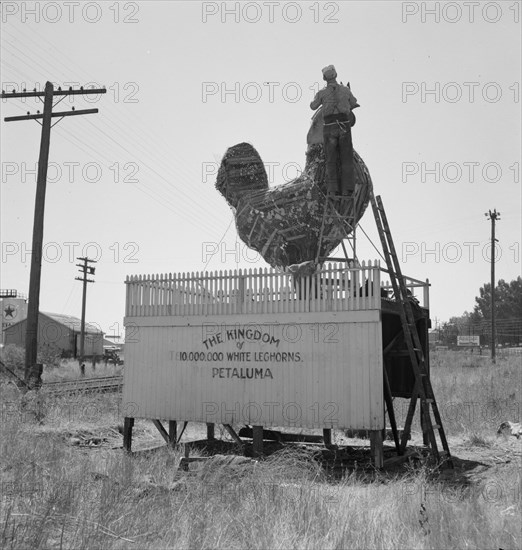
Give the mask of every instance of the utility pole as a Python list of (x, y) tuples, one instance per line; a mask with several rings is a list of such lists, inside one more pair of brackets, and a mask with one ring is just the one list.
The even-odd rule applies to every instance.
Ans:
[[(24, 91), (8, 93), (2, 91), (1, 98), (5, 99), (34, 97), (43, 102), (43, 114), (38, 113), (4, 118), (5, 122), (29, 120), (35, 120), (42, 126), (36, 190), (32, 248), (29, 291), (26, 332), (25, 369), (25, 381), (29, 386), (38, 388), (41, 384), (42, 365), (37, 364), (38, 325), (43, 237), (44, 221), (44, 212), (51, 128), (65, 117), (78, 115), (98, 113), (98, 109), (88, 109), (76, 111), (73, 106), (71, 111), (53, 112), (53, 107), (67, 96), (73, 95), (102, 94), (106, 93), (106, 89), (82, 89), (54, 90), (53, 84), (47, 81), (44, 92), (39, 92), (35, 89), (31, 92)], [(59, 117), (58, 121), (51, 125), (51, 118)], [(53, 105), (53, 99), (56, 95), (61, 98)]]
[(496, 364), (496, 321), (495, 298), (495, 243), (497, 240), (495, 237), (495, 225), (496, 221), (500, 221), (500, 212), (497, 212), (495, 208), (492, 213), (491, 209), (485, 215), (488, 220), (491, 220), (491, 295), (491, 359), (493, 364)]
[(84, 262), (81, 264), (75, 264), (81, 269), (79, 270), (83, 275), (83, 277), (76, 277), (75, 279), (83, 282), (82, 310), (81, 319), (80, 345), (79, 360), (81, 374), (82, 378), (85, 374), (84, 356), (85, 352), (85, 323), (86, 301), (86, 295), (87, 283), (94, 283), (94, 279), (88, 279), (86, 275), (95, 275), (95, 267), (88, 266), (88, 263), (95, 263), (97, 262), (86, 257), (81, 257), (76, 259)]

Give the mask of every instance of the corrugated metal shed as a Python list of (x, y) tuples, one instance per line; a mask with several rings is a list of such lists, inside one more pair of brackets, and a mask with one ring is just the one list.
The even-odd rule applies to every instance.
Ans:
[[(53, 313), (47, 312), (42, 312), (40, 313), (71, 329), (77, 332), (81, 331), (81, 320), (73, 316), (62, 314)], [(100, 327), (97, 327), (91, 324), (86, 322), (85, 325), (85, 333), (94, 334), (99, 334), (102, 332)]]
[[(53, 347), (63, 352), (67, 352), (76, 355), (79, 347), (79, 337), (81, 329), (81, 320), (75, 317), (61, 314), (40, 312), (38, 322), (38, 346), (48, 346)], [(103, 333), (100, 328), (86, 322), (85, 327), (85, 355), (103, 355)], [(25, 348), (26, 328), (27, 318), (10, 326), (5, 330), (4, 337), (4, 341), (5, 345), (13, 344)]]

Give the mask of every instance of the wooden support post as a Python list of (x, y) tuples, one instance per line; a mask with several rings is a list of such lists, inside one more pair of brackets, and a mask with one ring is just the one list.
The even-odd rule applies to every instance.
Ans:
[(253, 450), (255, 456), (259, 456), (263, 454), (263, 426), (253, 426)]
[(46, 82), (40, 148), (35, 203), (32, 247), (29, 290), (29, 297), (27, 309), (25, 351), (25, 382), (31, 386), (39, 382), (37, 367), (37, 356), (39, 309), (42, 259), (43, 236), (44, 228), (44, 209), (46, 194), (47, 175), (50, 139), (54, 87), (51, 82)]
[(184, 453), (184, 459), (181, 459), (179, 469), (185, 471), (189, 471), (189, 459), (190, 449), (189, 445), (185, 444)]
[(416, 380), (409, 403), (407, 415), (405, 420), (404, 425), (403, 431), (401, 437), (401, 448), (403, 453), (406, 448), (408, 439), (410, 439), (411, 430), (411, 426), (414, 415), (418, 397), (419, 397), (419, 392), (418, 388), (419, 384), (419, 380)]
[(426, 420), (424, 411), (421, 405), (419, 408), (420, 419), (420, 423), (423, 435), (423, 444), (427, 447), (431, 446), (430, 445), (429, 429), (429, 425)]
[(423, 307), (427, 309), (429, 309), (429, 285), (430, 287), (429, 279), (426, 279), (426, 283), (423, 287)]
[(213, 423), (207, 423), (207, 440), (212, 441), (210, 440), (215, 440), (215, 424)]
[(325, 447), (328, 448), (332, 446), (332, 430), (330, 429), (323, 429), (323, 439)]
[(131, 453), (132, 441), (132, 432), (134, 424), (134, 418), (126, 417), (124, 418), (123, 441), (123, 449), (127, 452)]
[[(419, 330), (419, 336), (422, 334), (422, 344), (424, 357), (425, 369), (427, 373), (429, 380), (430, 374), (430, 364), (429, 347), (428, 326), (427, 322), (422, 324), (422, 333)], [(426, 416), (422, 406), (420, 406), (420, 422), (423, 434), (423, 443), (426, 447), (430, 446), (429, 426), (430, 418), (426, 419), (425, 416)]]
[[(80, 268), (79, 270), (83, 277), (77, 277), (74, 279), (83, 282), (82, 305), (81, 323), (80, 332), (80, 349), (79, 362), (81, 369), (82, 376), (84, 375), (85, 357), (85, 326), (86, 304), (86, 295), (87, 283), (93, 283), (94, 279), (89, 279), (87, 275), (94, 275), (95, 268), (88, 265), (88, 264), (97, 262), (86, 257), (80, 257), (76, 259), (83, 262), (75, 265)], [(96, 362), (96, 356), (92, 355), (92, 369), (95, 370)]]
[(41, 119), (41, 136), (36, 189), (31, 260), (25, 341), (26, 346), (25, 355), (25, 387), (33, 387), (38, 388), (41, 384), (41, 370), (37, 362), (39, 308), (43, 239), (45, 202), (51, 127), (51, 119), (57, 117), (73, 116), (85, 114), (97, 113), (99, 109), (57, 112), (53, 113), (53, 97), (57, 95), (61, 96), (106, 93), (107, 89), (83, 89), (63, 91), (59, 88), (55, 91), (52, 83), (47, 81), (44, 92), (35, 91), (30, 92), (8, 93), (2, 90), (0, 97), (4, 99), (33, 97), (43, 99), (43, 114), (28, 114), (23, 116), (5, 117), (4, 122), (27, 120), (36, 120)]
[(387, 374), (386, 365), (386, 361), (384, 361), (383, 370), (383, 377), (384, 397), (392, 431), (393, 437), (396, 447), (398, 455), (402, 455), (403, 451), (400, 445), (399, 437), (397, 427), (394, 411), (393, 399), (389, 383), (389, 379)]
[(169, 421), (169, 433), (168, 431), (169, 439), (169, 446), (174, 449), (176, 445), (177, 441), (177, 422), (175, 421)]
[(370, 433), (370, 442), (371, 454), (375, 468), (380, 469), (383, 467), (383, 443), (382, 430), (372, 430)]
[(80, 363), (85, 363), (85, 327), (86, 305), (87, 276), (87, 258), (84, 258), (84, 263), (82, 268), (83, 274), (82, 283), (83, 281), (82, 300), (81, 326), (80, 329)]

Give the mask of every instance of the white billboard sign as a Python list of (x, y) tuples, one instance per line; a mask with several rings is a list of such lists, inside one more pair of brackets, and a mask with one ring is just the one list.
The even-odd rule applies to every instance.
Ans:
[(480, 346), (480, 336), (476, 335), (463, 335), (461, 336), (457, 336), (457, 345), (460, 346), (476, 346), (476, 347)]
[(281, 315), (276, 319), (259, 321), (259, 317), (228, 317), (209, 324), (209, 317), (173, 319), (134, 318), (138, 323), (138, 339), (126, 342), (123, 403), (127, 416), (213, 423), (243, 423), (251, 425), (321, 428), (354, 428), (374, 430), (383, 428), (383, 404), (382, 329), (378, 310), (328, 314), (288, 315), (287, 323)]

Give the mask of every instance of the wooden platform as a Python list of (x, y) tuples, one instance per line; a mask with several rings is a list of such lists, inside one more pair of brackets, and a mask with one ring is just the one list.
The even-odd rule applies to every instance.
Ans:
[[(153, 421), (168, 444), (173, 446), (175, 439), (157, 419), (167, 419), (173, 424), (184, 421), (234, 426), (251, 425), (254, 454), (263, 452), (263, 436), (270, 427), (323, 429), (325, 447), (331, 447), (331, 429), (360, 429), (369, 431), (371, 452), (375, 465), (382, 466), (385, 399), (384, 379), (386, 354), (401, 352), (399, 306), (389, 298), (390, 288), (380, 277), (387, 272), (378, 262), (367, 262), (355, 268), (339, 263), (326, 264), (313, 275), (296, 276), (271, 269), (234, 270), (225, 272), (128, 276), (126, 312), (126, 358), (122, 407), (127, 413), (127, 449), (130, 445), (133, 418), (147, 418)], [(408, 290), (414, 295), (420, 290), (418, 311), (421, 322), (428, 320), (428, 282), (407, 277)], [(411, 392), (408, 376), (400, 391)], [(392, 394), (396, 385), (392, 378)]]

